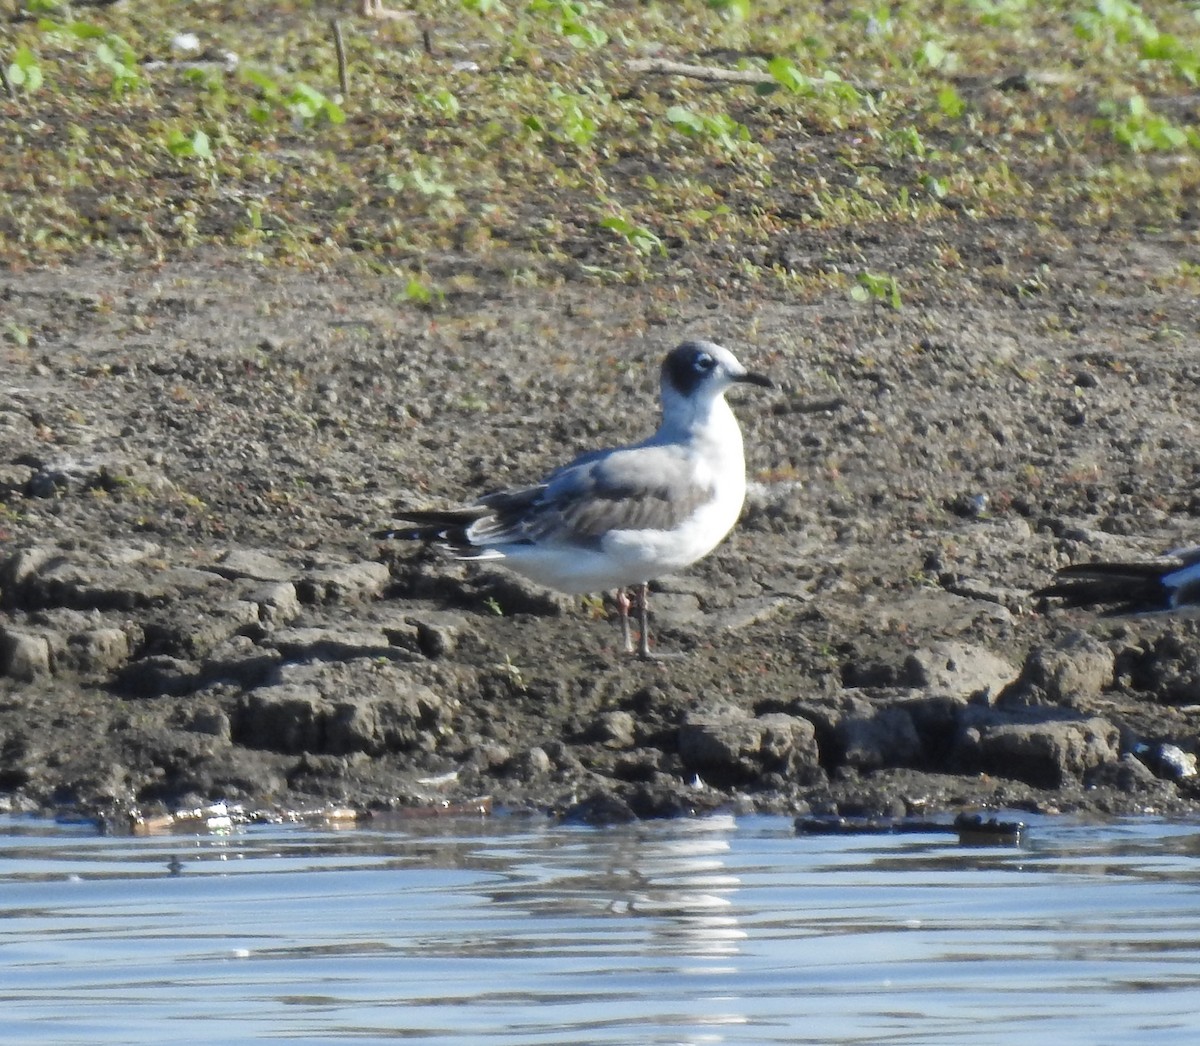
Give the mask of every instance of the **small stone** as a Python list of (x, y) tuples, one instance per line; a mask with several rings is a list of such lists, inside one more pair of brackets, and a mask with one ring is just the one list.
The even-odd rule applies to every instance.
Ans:
[(953, 765), (959, 772), (988, 774), (1020, 780), (1037, 787), (1058, 788), (1078, 782), (1088, 772), (1104, 763), (1115, 762), (1120, 758), (1120, 732), (1113, 724), (1100, 717), (1084, 717), (1054, 709), (1051, 714), (1036, 714), (1038, 710), (1021, 714), (1010, 714), (987, 706), (973, 705), (965, 708), (952, 754)]
[(359, 601), (379, 597), (390, 582), (390, 571), (386, 564), (373, 561), (363, 561), (355, 563), (334, 565), (313, 571), (305, 579), (299, 591), (302, 601), (320, 603), (342, 603)]
[(212, 564), (204, 568), (230, 580), (239, 579), (248, 579), (269, 582), (280, 582), (290, 580), (296, 572), (269, 554), (258, 550), (243, 550), (235, 549), (226, 551)]
[(600, 716), (590, 733), (596, 740), (610, 748), (627, 748), (633, 746), (635, 739), (635, 720), (630, 713), (619, 710), (607, 712)]
[(952, 696), (965, 700), (976, 694), (996, 695), (1017, 676), (1017, 669), (1013, 665), (982, 647), (955, 641), (943, 641), (912, 653), (906, 660), (903, 673), (903, 681), (914, 687), (920, 687), (931, 694)]
[(382, 658), (390, 660), (415, 660), (414, 655), (390, 643), (384, 632), (366, 629), (354, 631), (316, 628), (286, 628), (271, 634), (267, 642), (286, 659), (295, 661), (312, 660), (348, 661), (359, 658)]
[(1113, 682), (1115, 667), (1115, 656), (1107, 646), (1086, 633), (1077, 631), (1065, 636), (1052, 647), (1038, 647), (1031, 651), (1023, 667), (1019, 683), (1033, 686), (1043, 691), (1048, 700), (1056, 703), (1071, 704), (1096, 697)]
[(41, 545), (19, 550), (6, 560), (0, 568), (0, 581), (5, 587), (22, 585), (38, 571), (51, 557), (55, 551)]
[(32, 682), (51, 673), (51, 644), (45, 636), (34, 635), (9, 629), (0, 629), (0, 673), (23, 682)]
[(448, 656), (454, 652), (466, 627), (465, 620), (457, 615), (434, 612), (430, 612), (417, 616), (408, 616), (405, 621), (416, 628), (416, 640), (419, 650), (429, 659), (436, 659)]
[(520, 761), (522, 765), (521, 770), (525, 776), (539, 776), (549, 773), (553, 766), (551, 759), (541, 747), (534, 746), (528, 750)]
[(739, 708), (728, 706), (689, 714), (679, 729), (677, 744), (680, 758), (686, 768), (702, 775), (716, 785), (739, 784), (754, 780), (763, 773), (777, 772), (793, 778), (810, 776), (818, 767), (818, 754), (814, 725), (806, 719), (781, 713), (773, 713), (757, 717)]
[(128, 636), (120, 629), (111, 627), (90, 630), (71, 637), (68, 644), (74, 656), (78, 670), (83, 673), (106, 674), (116, 670), (128, 660), (130, 653)]
[(186, 729), (195, 733), (214, 737), (225, 742), (230, 742), (232, 730), (230, 717), (220, 708), (210, 707), (202, 707), (192, 711), (185, 725)]
[(913, 765), (919, 761), (923, 753), (922, 743), (911, 716), (904, 708), (872, 708), (864, 715), (848, 715), (839, 719), (834, 729), (834, 735), (840, 751), (840, 764), (862, 770)]
[(279, 581), (265, 584), (247, 595), (245, 600), (256, 605), (258, 618), (262, 623), (276, 627), (289, 623), (299, 615), (301, 609), (295, 586), (289, 581)]

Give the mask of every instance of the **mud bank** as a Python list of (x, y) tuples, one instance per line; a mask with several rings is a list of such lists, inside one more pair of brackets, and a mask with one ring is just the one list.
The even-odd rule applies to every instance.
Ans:
[[(0, 786), (12, 808), (72, 807), (121, 817), (221, 798), (275, 811), (345, 804), (364, 811), (477, 799), (599, 820), (729, 808), (894, 815), (973, 807), (1115, 811), (1196, 810), (1200, 639), (1194, 616), (1108, 618), (1035, 606), (1028, 593), (1064, 561), (1150, 553), (1188, 539), (1196, 508), (1193, 356), (1155, 332), (1195, 324), (1184, 305), (1144, 283), (1122, 296), (1096, 290), (1099, 274), (1130, 257), (1102, 258), (1095, 247), (1068, 274), (1087, 321), (1072, 337), (1046, 331), (1055, 301), (956, 306), (941, 300), (893, 314), (831, 300), (803, 304), (681, 296), (666, 317), (651, 293), (495, 292), (450, 303), (438, 313), (389, 304), (386, 281), (273, 274), (222, 261), (126, 270), (105, 262), (0, 280), (7, 315), (30, 337), (0, 345)], [(739, 530), (705, 563), (656, 587), (659, 641), (685, 656), (653, 665), (621, 658), (610, 609), (366, 537), (398, 504), (437, 504), (531, 477), (583, 447), (638, 438), (651, 426), (660, 353), (689, 334), (720, 339), (781, 384), (777, 395), (739, 401), (752, 487)], [(1176, 264), (1170, 244), (1140, 249), (1143, 266)]]

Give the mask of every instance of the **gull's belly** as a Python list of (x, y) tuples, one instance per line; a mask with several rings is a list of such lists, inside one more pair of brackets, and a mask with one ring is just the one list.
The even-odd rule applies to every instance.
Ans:
[(571, 545), (509, 545), (495, 562), (549, 588), (568, 593), (597, 592), (639, 584), (686, 568), (712, 551), (727, 535), (737, 521), (744, 498), (744, 483), (727, 490), (675, 529), (614, 530), (605, 537), (597, 548)]
[(672, 530), (638, 530), (616, 531), (607, 536), (602, 544), (604, 551), (636, 575), (623, 584), (635, 584), (684, 569), (710, 553), (731, 531), (740, 513), (744, 497), (744, 485), (735, 491), (730, 491), (697, 511), (691, 518)]

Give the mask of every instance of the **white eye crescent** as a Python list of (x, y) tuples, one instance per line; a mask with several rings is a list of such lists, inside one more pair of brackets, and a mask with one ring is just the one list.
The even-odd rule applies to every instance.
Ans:
[(693, 361), (694, 368), (701, 373), (706, 373), (712, 370), (716, 364), (716, 360), (710, 355), (706, 353), (699, 353)]

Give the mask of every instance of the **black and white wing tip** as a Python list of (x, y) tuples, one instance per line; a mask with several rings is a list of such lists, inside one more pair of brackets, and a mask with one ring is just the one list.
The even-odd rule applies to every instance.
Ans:
[(406, 524), (373, 531), (371, 537), (375, 540), (405, 540), (443, 543), (452, 547), (462, 544), (469, 546), (470, 542), (466, 534), (469, 527), (486, 513), (486, 509), (472, 506), (458, 509), (440, 510), (407, 510), (397, 514), (397, 519)]
[(1114, 613), (1132, 613), (1162, 611), (1200, 604), (1200, 546), (1174, 550), (1159, 560), (1146, 562), (1101, 562), (1072, 564), (1058, 570), (1052, 583), (1035, 591), (1034, 596), (1043, 599), (1059, 599), (1070, 607), (1103, 607)]

